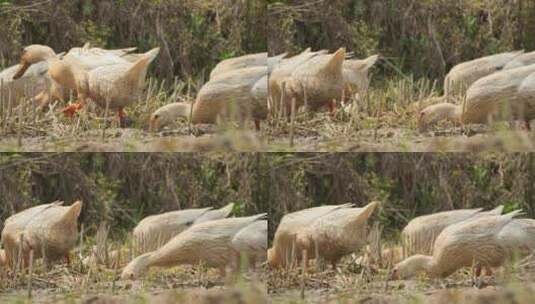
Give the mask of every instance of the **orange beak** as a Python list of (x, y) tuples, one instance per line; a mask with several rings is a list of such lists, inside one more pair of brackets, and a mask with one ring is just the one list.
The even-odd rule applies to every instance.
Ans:
[(13, 77), (13, 80), (16, 80), (22, 77), (26, 71), (30, 66), (32, 64), (27, 63), (25, 60), (21, 60), (20, 66), (19, 69)]

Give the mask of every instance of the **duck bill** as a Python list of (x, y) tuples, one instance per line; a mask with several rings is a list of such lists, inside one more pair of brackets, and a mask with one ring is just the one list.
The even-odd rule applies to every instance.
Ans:
[(13, 77), (13, 80), (16, 80), (22, 77), (27, 70), (30, 66), (31, 64), (28, 63), (24, 61), (23, 60), (20, 64), (19, 70), (16, 73)]

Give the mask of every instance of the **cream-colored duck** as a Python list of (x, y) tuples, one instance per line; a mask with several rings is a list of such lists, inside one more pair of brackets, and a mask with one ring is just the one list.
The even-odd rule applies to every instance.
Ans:
[(265, 100), (258, 104), (252, 96), (251, 91), (255, 84), (267, 74), (267, 66), (260, 66), (230, 71), (230, 72), (220, 75), (211, 80), (202, 87), (197, 96), (192, 111), (192, 123), (216, 123), (218, 118), (228, 119), (229, 118), (243, 122), (248, 119), (253, 119), (258, 128), (261, 120), (267, 117), (267, 101)]
[(76, 91), (80, 103), (69, 106), (65, 109), (65, 113), (71, 115), (82, 107), (85, 102), (86, 98), (90, 98), (98, 104), (105, 107), (108, 99), (110, 109), (118, 111), (120, 119), (124, 116), (122, 109), (127, 105), (136, 100), (143, 86), (148, 66), (155, 58), (158, 53), (159, 49), (154, 49), (143, 55), (135, 62), (130, 62), (113, 53), (87, 50), (78, 50), (67, 53), (62, 59), (49, 47), (41, 45), (32, 45), (25, 48), (21, 57), (21, 66), (14, 79), (20, 78), (31, 65), (43, 61), (48, 62), (48, 73), (56, 86)]
[(27, 209), (12, 216), (6, 220), (2, 234), (2, 243), (5, 250), (7, 263), (13, 267), (17, 260), (19, 250), (21, 250), (24, 264), (27, 265), (30, 250), (34, 250), (34, 258), (43, 258), (48, 262), (55, 262), (62, 258), (67, 258), (68, 261), (69, 252), (76, 244), (78, 236), (77, 225), (82, 206), (82, 202), (78, 201), (67, 207), (62, 206), (62, 202), (56, 202), (49, 204), (42, 205)]
[(139, 254), (156, 250), (180, 233), (193, 225), (212, 220), (226, 218), (231, 214), (234, 204), (231, 203), (219, 209), (208, 208), (192, 209), (187, 209), (168, 212), (161, 214), (149, 216), (140, 221), (133, 231), (134, 241)]
[(218, 63), (215, 68), (211, 71), (210, 80), (211, 80), (229, 72), (246, 68), (267, 66), (268, 59), (268, 55), (265, 51), (264, 53), (250, 54), (238, 57), (236, 57), (224, 60)]
[(257, 130), (260, 130), (260, 121), (266, 118), (267, 114), (267, 69), (264, 62), (264, 66), (259, 65), (254, 67), (248, 67), (240, 69), (232, 69), (228, 72), (214, 74), (209, 82), (202, 87), (198, 95), (193, 110), (191, 103), (179, 102), (164, 105), (151, 114), (149, 125), (150, 131), (157, 131), (167, 126), (171, 126), (176, 122), (178, 118), (184, 118), (189, 119), (191, 114), (193, 123), (215, 123), (220, 116), (228, 116), (230, 112), (235, 111), (240, 122), (252, 116)]
[(250, 265), (255, 266), (257, 261), (264, 261), (267, 257), (267, 245), (268, 225), (267, 220), (261, 220), (247, 226), (238, 232), (232, 239), (232, 245), (235, 251), (239, 253), (238, 258), (246, 256)]
[[(310, 47), (299, 54), (295, 56), (281, 60), (279, 63), (274, 66), (269, 76), (268, 83), (270, 99), (272, 100), (273, 104), (270, 110), (273, 112), (277, 111), (281, 102), (281, 97), (287, 98), (286, 96), (282, 96), (282, 88), (285, 87), (286, 83), (296, 69), (314, 57), (325, 54), (329, 51), (322, 50), (312, 53)], [(286, 101), (282, 104), (286, 106)]]
[(374, 55), (362, 60), (355, 59), (345, 60), (343, 64), (343, 70), (342, 70), (345, 86), (345, 96), (349, 96), (355, 93), (364, 93), (368, 91), (370, 80), (368, 76), (369, 69), (378, 61), (380, 55)]
[(296, 108), (305, 105), (305, 99), (308, 106), (309, 110), (316, 111), (323, 107), (327, 106), (332, 114), (336, 109), (336, 101), (341, 99), (343, 93), (344, 87), (343, 65), (346, 55), (345, 49), (341, 48), (333, 54), (314, 57), (305, 64), (301, 65), (294, 70), (290, 78), (286, 81), (285, 92), (286, 99), (285, 100), (287, 108), (291, 103), (292, 99), (296, 99)]
[(335, 270), (337, 262), (344, 256), (360, 250), (366, 244), (367, 236), (367, 223), (369, 218), (379, 203), (377, 202), (372, 202), (362, 208), (340, 208), (320, 217), (310, 224), (304, 227), (297, 232), (297, 242), (301, 248), (311, 253), (310, 256), (315, 256), (314, 252), (318, 252), (320, 258), (330, 263)]
[[(287, 214), (282, 218), (274, 236), (272, 247), (268, 251), (268, 262), (271, 267), (280, 267), (284, 268), (289, 267), (295, 262), (298, 262), (302, 257), (302, 252), (307, 249), (300, 246), (300, 245), (297, 241), (297, 236), (299, 232), (319, 218), (339, 209), (349, 208), (353, 206), (352, 204), (343, 204), (341, 205), (330, 205), (311, 208), (306, 209)], [(314, 258), (313, 251), (307, 258)]]
[(527, 66), (498, 72), (480, 79), (473, 83), (467, 91), (464, 103), (459, 105), (448, 103), (441, 103), (429, 106), (420, 112), (418, 120), (418, 126), (422, 131), (442, 120), (447, 120), (457, 123), (467, 124), (474, 123), (488, 123), (494, 120), (508, 119), (521, 120), (528, 122), (535, 117), (535, 111), (530, 111), (534, 106), (533, 100), (523, 98), (519, 92), (519, 88), (527, 77), (535, 72), (535, 65)]
[(232, 240), (239, 231), (259, 220), (264, 218), (266, 214), (253, 215), (255, 216), (222, 219), (210, 221), (195, 225), (177, 235), (166, 244), (155, 251), (139, 256), (133, 260), (126, 266), (121, 275), (121, 279), (135, 279), (141, 277), (150, 267), (171, 267), (184, 264), (196, 265), (202, 263), (209, 267), (218, 268), (223, 276), (226, 266), (231, 265), (235, 260), (236, 252), (232, 245)]
[(515, 51), (511, 52), (507, 52), (483, 57), (455, 65), (446, 76), (444, 82), (444, 93), (446, 97), (451, 96), (463, 96), (468, 88), (475, 82), (480, 79), (501, 70), (510, 62), (517, 57), (523, 54), (523, 51)]
[(420, 254), (431, 255), (435, 240), (442, 231), (447, 227), (453, 224), (461, 222), (474, 217), (490, 215), (500, 215), (503, 210), (503, 206), (500, 206), (490, 211), (482, 212), (482, 208), (474, 209), (462, 209), (446, 211), (416, 217), (409, 222), (402, 231), (401, 236), (407, 254), (411, 255), (416, 254)]
[(0, 74), (0, 97), (4, 105), (10, 103), (14, 105), (18, 104), (20, 99), (24, 98), (29, 99), (46, 89), (50, 80), (47, 73), (48, 69), (48, 63), (43, 62), (34, 65), (28, 69), (24, 76), (18, 79), (13, 79), (17, 72), (21, 68), (20, 64), (15, 65), (1, 71)]
[(20, 61), (20, 64), (16, 66), (16, 70), (13, 74), (9, 73), (14, 83), (26, 83), (28, 79), (33, 77), (36, 71), (42, 72), (46, 74), (44, 85), (40, 86), (34, 91), (39, 93), (34, 95), (37, 102), (42, 106), (56, 100), (66, 100), (69, 95), (69, 90), (76, 90), (76, 81), (72, 80), (73, 75), (65, 75), (66, 71), (62, 66), (66, 63), (74, 64), (80, 69), (92, 69), (100, 66), (128, 62), (118, 55), (128, 54), (133, 48), (118, 50), (110, 50), (108, 51), (100, 49), (82, 48), (74, 48), (66, 54), (61, 54), (57, 55), (50, 47), (42, 45), (31, 45), (24, 48)]
[(129, 62), (116, 54), (127, 54), (131, 49), (105, 51), (100, 49), (75, 49), (65, 54), (57, 55), (52, 48), (44, 45), (31, 45), (24, 48), (21, 55), (19, 68), (12, 79), (18, 79), (24, 75), (29, 67), (40, 62), (48, 62), (49, 74), (55, 81), (67, 88), (75, 90), (75, 86), (69, 86), (69, 81), (62, 81), (67, 75), (58, 74), (65, 68), (62, 65), (54, 66), (59, 63), (70, 64), (75, 65), (78, 69), (89, 70), (102, 66), (126, 63)]
[[(397, 264), (390, 275), (394, 279), (408, 279), (422, 272), (431, 277), (442, 278), (449, 276), (462, 267), (469, 267), (475, 264), (479, 267), (485, 267), (490, 268), (501, 266), (507, 258), (511, 248), (509, 247), (510, 241), (504, 241), (504, 235), (500, 235), (504, 229), (520, 211), (518, 210), (504, 215), (479, 217), (448, 226), (440, 233), (435, 242), (432, 255), (414, 255)], [(506, 235), (505, 237), (511, 237), (510, 235)], [(481, 271), (477, 269), (476, 273)]]
[(119, 120), (122, 122), (125, 115), (123, 109), (141, 98), (141, 95), (145, 85), (145, 80), (149, 65), (155, 59), (159, 52), (159, 48), (156, 48), (143, 55), (140, 59), (133, 63), (126, 63), (103, 66), (84, 72), (80, 80), (80, 84), (77, 88), (78, 96), (80, 103), (70, 107), (75, 111), (79, 109), (84, 103), (87, 97), (95, 103), (103, 108), (109, 107), (109, 109), (117, 111)]

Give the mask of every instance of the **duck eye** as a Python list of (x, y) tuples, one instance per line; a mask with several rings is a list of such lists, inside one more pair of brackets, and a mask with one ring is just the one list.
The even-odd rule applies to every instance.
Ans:
[(156, 115), (155, 114), (153, 118), (155, 119), (158, 119), (159, 117), (159, 115), (157, 114)]
[(131, 280), (132, 279), (134, 279), (134, 275), (132, 272), (130, 275)]

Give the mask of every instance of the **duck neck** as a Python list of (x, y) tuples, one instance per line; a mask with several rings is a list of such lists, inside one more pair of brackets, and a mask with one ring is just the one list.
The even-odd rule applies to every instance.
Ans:
[(189, 118), (190, 116), (190, 115), (192, 104), (190, 103), (182, 102), (184, 103), (177, 104), (177, 106), (175, 108), (175, 116), (176, 118), (180, 117)]

